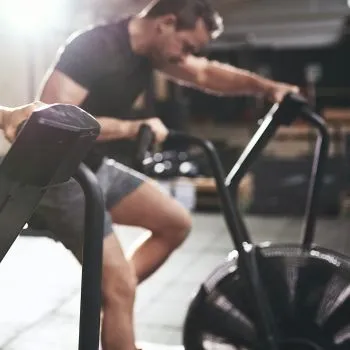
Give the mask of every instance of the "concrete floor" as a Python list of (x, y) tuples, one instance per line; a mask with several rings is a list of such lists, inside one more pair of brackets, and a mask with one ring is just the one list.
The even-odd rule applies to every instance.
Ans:
[[(72, 350), (78, 349), (78, 333), (81, 268), (68, 251), (60, 244), (45, 238), (19, 237), (0, 266), (0, 349), (5, 350), (59, 349)], [(137, 298), (135, 310), (136, 334), (139, 341), (162, 344), (177, 345), (181, 344), (181, 328), (188, 303), (202, 280), (210, 273), (212, 269), (224, 259), (232, 246), (222, 218), (219, 214), (194, 214), (194, 230), (184, 245), (148, 280), (138, 288)], [(272, 240), (282, 242), (292, 242), (297, 240), (300, 229), (301, 219), (247, 217), (247, 223), (256, 241)], [(348, 233), (350, 226), (350, 220), (320, 220), (318, 227), (317, 242), (341, 252), (350, 254), (350, 240)], [(142, 230), (123, 227), (115, 227), (125, 249), (141, 234)], [(152, 345), (149, 349), (159, 349)], [(158, 348), (166, 349), (164, 345)]]

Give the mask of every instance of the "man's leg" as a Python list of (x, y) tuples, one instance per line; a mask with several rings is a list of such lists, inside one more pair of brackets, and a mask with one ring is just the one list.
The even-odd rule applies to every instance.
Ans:
[(111, 215), (113, 222), (125, 225), (136, 226), (144, 228), (150, 231), (150, 234), (146, 234), (141, 240), (136, 243), (129, 254), (139, 283), (140, 283), (162, 265), (165, 261), (176, 248), (180, 246), (187, 236), (191, 227), (191, 217), (187, 210), (180, 205), (175, 199), (164, 193), (160, 189), (155, 183), (146, 177), (122, 165), (111, 160), (108, 160), (101, 169), (101, 176), (103, 172), (110, 174), (109, 179), (110, 184), (107, 193), (107, 207)]
[(102, 346), (104, 350), (135, 350), (135, 342), (133, 318), (133, 310), (137, 280), (134, 271), (132, 267), (125, 258), (121, 247), (115, 235), (113, 233), (104, 238), (103, 251), (102, 290), (103, 305), (102, 328)]
[[(125, 257), (119, 242), (113, 231), (110, 215), (106, 211), (104, 227), (102, 274), (102, 345), (104, 350), (135, 350), (135, 343), (133, 325), (133, 309), (136, 285), (137, 280), (133, 269)], [(84, 235), (83, 231), (84, 225), (84, 212), (85, 204), (84, 197), (79, 185), (72, 179), (67, 183), (49, 190), (38, 206), (36, 213), (46, 224), (48, 228), (64, 245), (68, 249), (81, 261), (81, 257)]]

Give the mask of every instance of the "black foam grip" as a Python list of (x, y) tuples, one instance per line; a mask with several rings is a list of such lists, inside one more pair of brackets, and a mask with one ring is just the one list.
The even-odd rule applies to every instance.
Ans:
[(274, 119), (281, 125), (289, 125), (293, 123), (297, 118), (302, 116), (302, 109), (308, 108), (308, 104), (306, 100), (299, 94), (289, 93), (284, 98), (279, 105), (277, 109), (274, 114)]
[[(93, 145), (100, 131), (100, 126), (95, 118), (78, 107), (70, 105), (55, 104), (35, 110), (28, 119), (20, 123), (15, 130), (17, 134), (15, 139), (1, 165), (5, 166), (6, 173), (9, 178), (15, 179), (19, 182), (36, 186), (46, 186), (50, 184), (63, 182), (68, 180), (72, 175), (81, 161), (86, 155)], [(45, 163), (44, 167), (40, 166)]]
[(155, 136), (152, 130), (147, 124), (143, 124), (140, 128), (136, 139), (136, 147), (135, 162), (135, 166), (139, 171), (142, 166), (142, 163), (145, 157), (147, 151), (150, 149), (154, 142), (155, 138)]

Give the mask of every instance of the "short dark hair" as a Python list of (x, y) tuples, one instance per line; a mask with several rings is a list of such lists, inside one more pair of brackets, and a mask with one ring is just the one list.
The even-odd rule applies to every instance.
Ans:
[(141, 13), (142, 16), (148, 18), (154, 18), (169, 14), (174, 14), (177, 19), (177, 29), (193, 29), (195, 26), (198, 19), (202, 18), (208, 31), (213, 39), (221, 34), (223, 30), (223, 22), (221, 16), (214, 9), (210, 1), (211, 0), (153, 0)]

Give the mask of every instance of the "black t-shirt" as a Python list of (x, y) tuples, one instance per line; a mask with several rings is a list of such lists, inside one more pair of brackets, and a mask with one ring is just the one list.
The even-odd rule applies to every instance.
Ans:
[[(56, 63), (55, 68), (68, 76), (90, 92), (81, 107), (94, 116), (102, 116), (115, 117), (121, 119), (129, 119), (134, 118), (130, 113), (132, 105), (138, 96), (142, 93), (149, 83), (152, 76), (152, 64), (148, 58), (136, 54), (132, 51), (128, 29), (129, 17), (118, 22), (101, 25), (73, 35), (68, 41), (62, 50)], [(106, 152), (109, 142), (96, 142), (95, 146), (84, 161), (91, 169), (96, 170)], [(128, 146), (128, 140), (118, 140), (113, 147), (120, 156), (127, 152), (122, 148)]]

